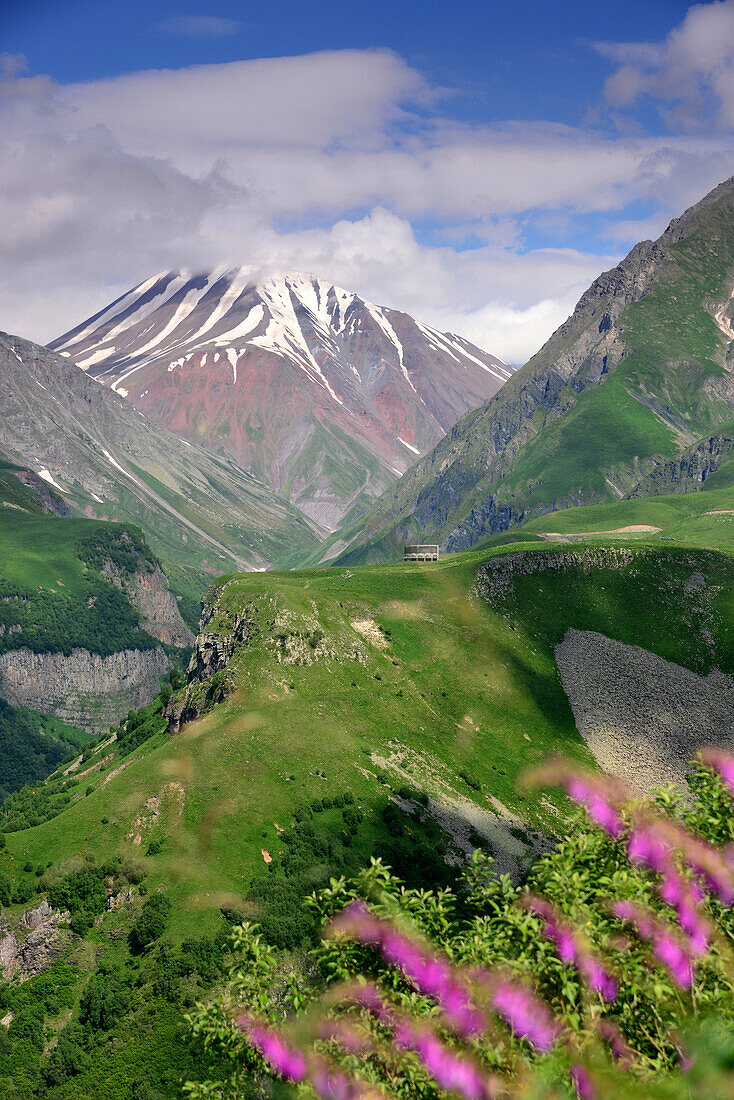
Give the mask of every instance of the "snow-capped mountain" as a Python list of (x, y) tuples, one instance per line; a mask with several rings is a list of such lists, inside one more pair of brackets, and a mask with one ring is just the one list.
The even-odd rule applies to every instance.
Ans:
[(379, 494), (419, 456), (431, 449), (463, 413), (489, 400), (513, 371), (506, 363), (455, 335), (440, 332), (399, 311), (379, 307), (322, 279), (288, 273), (255, 282), (247, 269), (217, 269), (205, 275), (181, 271), (156, 274), (50, 345), (127, 399), (148, 416), (184, 438), (233, 457), (239, 465), (265, 479), (319, 523), (329, 528)]

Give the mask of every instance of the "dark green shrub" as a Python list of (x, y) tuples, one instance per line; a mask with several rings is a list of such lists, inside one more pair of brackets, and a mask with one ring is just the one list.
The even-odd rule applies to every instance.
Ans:
[(345, 824), (351, 833), (356, 833), (358, 827), (364, 819), (362, 811), (354, 807), (350, 806), (343, 809), (342, 816)]
[(92, 977), (83, 992), (79, 1009), (79, 1022), (88, 1031), (107, 1031), (128, 1011), (131, 1001), (131, 992), (128, 975), (122, 970), (102, 971)]
[(481, 783), (474, 773), (466, 769), (462, 769), (459, 773), (460, 777), (465, 781), (468, 786), (477, 791), (481, 790)]
[(135, 951), (141, 951), (160, 938), (164, 931), (171, 906), (169, 901), (163, 893), (157, 893), (145, 901), (139, 918), (131, 931), (131, 945)]

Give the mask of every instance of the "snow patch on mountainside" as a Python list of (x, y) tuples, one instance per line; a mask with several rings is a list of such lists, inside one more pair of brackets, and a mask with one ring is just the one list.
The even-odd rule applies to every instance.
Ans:
[(62, 487), (52, 476), (47, 468), (44, 467), (38, 470), (38, 475), (50, 485), (63, 493), (68, 494), (68, 490)]
[(415, 447), (400, 436), (398, 436), (399, 441), (416, 455), (420, 455), (419, 449)]
[[(109, 367), (94, 374), (112, 373), (117, 364), (119, 373), (112, 385), (114, 390), (141, 367), (162, 355), (171, 357), (169, 368), (189, 361), (186, 354), (173, 357), (172, 353), (208, 345), (226, 347), (239, 341), (283, 357), (305, 371), (339, 403), (343, 401), (315, 358), (301, 323), (300, 314), (320, 336), (328, 357), (358, 375), (352, 363), (341, 354), (334, 338), (345, 333), (349, 325), (351, 335), (361, 331), (361, 308), (393, 346), (398, 367), (414, 395), (423, 400), (406, 366), (405, 351), (386, 310), (322, 279), (298, 274), (277, 275), (253, 284), (251, 268), (226, 269), (218, 268), (189, 287), (193, 277), (189, 271), (157, 274), (139, 285), (84, 326), (67, 334), (53, 345), (84, 369), (109, 361)], [(479, 358), (464, 343), (417, 321), (415, 325), (435, 351), (448, 355), (458, 363), (472, 362), (503, 382), (513, 372), (494, 357), (491, 365)], [(150, 318), (153, 322), (142, 345), (136, 338), (128, 344), (124, 337)], [(198, 313), (204, 299), (212, 301), (211, 311), (201, 318)], [(198, 323), (193, 329), (187, 322), (195, 315)], [(251, 303), (243, 317), (244, 302)], [(154, 323), (158, 314), (163, 324)]]

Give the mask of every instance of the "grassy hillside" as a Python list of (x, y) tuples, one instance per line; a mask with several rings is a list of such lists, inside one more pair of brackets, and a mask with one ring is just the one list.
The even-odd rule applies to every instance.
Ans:
[(12, 510), (3, 514), (0, 529), (0, 622), (4, 628), (0, 634), (0, 652), (26, 647), (36, 652), (60, 652), (68, 654), (76, 647), (85, 648), (104, 656), (128, 647), (142, 649), (154, 647), (157, 643), (141, 626), (141, 617), (122, 590), (101, 576), (100, 547), (104, 558), (118, 553), (123, 532), (136, 542), (128, 566), (131, 572), (146, 566), (149, 552), (139, 533), (133, 528), (101, 524), (88, 520), (43, 515), (31, 515)]
[[(89, 868), (90, 899), (75, 903), (80, 934), (51, 973), (73, 963), (77, 969), (63, 1008), (46, 1004), (34, 978), (24, 993), (43, 1015), (50, 1036), (64, 1028), (80, 1068), (59, 1076), (55, 1097), (137, 1097), (141, 1074), (148, 1074), (156, 1097), (177, 1095), (176, 1075), (191, 1072), (193, 1054), (182, 1049), (176, 1023), (186, 999), (216, 979), (218, 963), (185, 965), (181, 955), (221, 959), (228, 916), (247, 913), (261, 920), (271, 941), (290, 951), (307, 945), (312, 929), (297, 899), (333, 875), (354, 870), (376, 852), (426, 884), (450, 881), (454, 872), (440, 857), (480, 845), (495, 852), (502, 866), (516, 867), (543, 832), (563, 828), (558, 804), (517, 792), (517, 775), (556, 749), (590, 762), (562, 687), (552, 649), (570, 627), (597, 631), (703, 673), (716, 666), (733, 672), (734, 558), (725, 553), (658, 542), (629, 544), (630, 554), (600, 553), (588, 540), (573, 547), (529, 543), (454, 556), (438, 563), (237, 575), (219, 581), (210, 601), (210, 633), (236, 641), (229, 664), (208, 678), (165, 696), (116, 730), (118, 740), (90, 750), (66, 777), (60, 770), (43, 789), (18, 795), (3, 807), (7, 846), (0, 856), (11, 899), (60, 886), (79, 870)], [(79, 1007), (82, 988), (100, 980), (109, 965), (128, 1008), (90, 1024)], [(149, 948), (137, 955), (132, 930), (159, 890), (170, 905)], [(119, 908), (102, 917), (106, 902), (92, 900), (108, 866), (130, 893)], [(180, 707), (185, 699), (208, 713), (169, 734), (161, 706)], [(510, 569), (508, 585), (488, 597), (477, 577), (495, 568)], [(533, 568), (511, 572), (517, 550), (531, 554)], [(15, 1046), (0, 1057), (0, 1076), (12, 1072)], [(685, 584), (693, 572), (707, 577), (705, 588)], [(43, 1059), (40, 1053), (27, 1073), (37, 1081)], [(11, 900), (8, 918), (23, 907)]]
[[(50, 514), (42, 507), (59, 504), (54, 493), (30, 472), (4, 462), (0, 466), (0, 654), (23, 648), (40, 653), (55, 652), (69, 655), (76, 646), (105, 656), (125, 648), (148, 649), (160, 644), (143, 628), (141, 615), (123, 591), (102, 574), (106, 564), (111, 562), (123, 573), (147, 572), (157, 563), (138, 531), (131, 527)], [(89, 734), (27, 707), (12, 707), (0, 698), (0, 790), (4, 794), (45, 777), (72, 750), (90, 741)], [(32, 485), (24, 485), (16, 474), (29, 477)]]
[(558, 500), (615, 500), (615, 485), (625, 491), (632, 487), (651, 458), (672, 458), (683, 446), (726, 425), (731, 420), (732, 398), (725, 383), (723, 336), (713, 318), (710, 303), (727, 299), (729, 277), (734, 263), (734, 240), (729, 207), (723, 205), (711, 210), (697, 232), (670, 247), (671, 259), (644, 297), (628, 306), (619, 319), (619, 329), (628, 353), (603, 384), (585, 389), (566, 415), (549, 423), (523, 448), (520, 459), (503, 481), (499, 496), (520, 501), (529, 512)]
[(535, 540), (556, 541), (556, 537), (569, 541), (613, 543), (644, 542), (655, 544), (674, 542), (697, 547), (716, 547), (729, 552), (734, 551), (734, 489), (725, 488), (694, 493), (635, 499), (607, 504), (569, 509), (538, 518), (500, 535), (493, 536), (478, 545), (478, 549)]

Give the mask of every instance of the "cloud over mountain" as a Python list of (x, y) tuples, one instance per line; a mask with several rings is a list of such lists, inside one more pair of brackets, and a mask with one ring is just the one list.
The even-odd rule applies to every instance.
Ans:
[[(734, 159), (730, 133), (645, 135), (541, 122), (467, 123), (455, 116), (456, 89), (442, 88), (389, 50), (338, 50), (305, 55), (131, 73), (113, 79), (62, 85), (43, 75), (27, 75), (17, 59), (6, 59), (0, 86), (0, 250), (3, 311), (0, 326), (43, 340), (70, 326), (157, 268), (247, 264), (258, 274), (287, 269), (310, 271), (459, 333), (515, 363), (527, 357), (565, 316), (583, 287), (639, 235), (640, 218), (654, 235), (674, 209), (682, 208), (729, 171)], [(603, 47), (618, 66), (647, 65), (649, 95), (665, 96), (648, 60), (635, 62), (633, 46)], [(578, 229), (576, 249), (556, 246)], [(671, 45), (657, 44), (663, 60)]]

